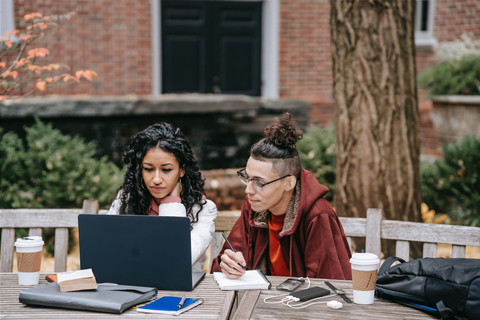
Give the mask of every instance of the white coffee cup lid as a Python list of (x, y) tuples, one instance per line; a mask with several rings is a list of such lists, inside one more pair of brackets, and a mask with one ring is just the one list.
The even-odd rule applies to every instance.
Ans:
[(355, 253), (350, 260), (351, 265), (352, 264), (361, 265), (370, 265), (379, 264), (380, 261), (376, 254), (368, 253)]
[(44, 245), (44, 242), (40, 236), (30, 236), (28, 237), (18, 238), (15, 243), (14, 245), (17, 247), (32, 247), (37, 246)]

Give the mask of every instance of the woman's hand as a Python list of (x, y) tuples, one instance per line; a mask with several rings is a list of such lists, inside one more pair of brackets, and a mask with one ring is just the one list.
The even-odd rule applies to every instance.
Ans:
[(242, 266), (246, 266), (246, 263), (242, 253), (240, 252), (234, 252), (230, 249), (226, 249), (221, 257), (220, 267), (223, 273), (229, 278), (234, 279), (239, 278), (245, 274), (245, 271)]
[(180, 194), (182, 190), (182, 186), (180, 181), (179, 180), (170, 194), (170, 196), (176, 196), (180, 197)]

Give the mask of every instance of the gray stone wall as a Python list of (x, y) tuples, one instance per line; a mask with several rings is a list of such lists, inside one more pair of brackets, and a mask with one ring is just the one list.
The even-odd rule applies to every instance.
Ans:
[(433, 106), (432, 119), (440, 142), (445, 143), (457, 141), (468, 135), (473, 135), (480, 139), (480, 96), (436, 96), (432, 98)]
[(24, 135), (23, 127), (33, 125), (35, 116), (67, 134), (83, 137), (87, 141), (96, 141), (98, 148), (99, 156), (106, 155), (120, 166), (122, 151), (133, 134), (159, 121), (166, 121), (181, 128), (190, 141), (197, 154), (202, 169), (238, 168), (245, 165), (251, 145), (263, 137), (263, 129), (272, 119), (288, 110), (297, 122), (299, 128), (306, 129), (309, 123), (310, 106), (306, 101), (286, 99), (273, 100), (244, 96), (187, 94), (181, 95), (108, 97), (75, 96), (69, 97), (25, 98), (6, 101), (0, 105), (1, 126), (4, 130), (17, 132), (20, 136)]

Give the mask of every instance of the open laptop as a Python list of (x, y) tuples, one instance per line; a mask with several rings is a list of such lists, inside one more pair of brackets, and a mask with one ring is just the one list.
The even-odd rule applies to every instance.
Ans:
[(101, 283), (105, 282), (126, 285), (133, 285), (153, 287), (163, 290), (191, 291), (203, 278), (206, 274), (202, 272), (192, 272), (191, 254), (190, 221), (187, 217), (169, 217), (125, 215), (81, 214), (78, 218), (80, 257), (81, 269), (92, 268), (97, 282)]

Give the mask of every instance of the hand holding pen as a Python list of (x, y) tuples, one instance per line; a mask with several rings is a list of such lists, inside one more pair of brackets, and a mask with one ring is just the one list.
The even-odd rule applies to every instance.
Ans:
[(239, 278), (245, 273), (246, 267), (245, 268), (246, 263), (242, 253), (240, 252), (236, 252), (235, 250), (228, 240), (226, 236), (222, 233), (222, 235), (227, 243), (231, 250), (225, 250), (223, 255), (221, 256), (221, 260), (220, 267), (225, 274), (230, 278)]

